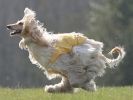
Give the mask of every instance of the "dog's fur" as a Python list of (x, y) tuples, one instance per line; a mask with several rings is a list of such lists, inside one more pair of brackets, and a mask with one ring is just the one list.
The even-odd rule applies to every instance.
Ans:
[[(118, 54), (117, 58), (110, 59), (106, 57), (102, 54), (103, 43), (101, 42), (96, 41), (92, 39), (87, 38), (86, 42), (80, 45), (74, 46), (71, 52), (71, 53), (62, 54), (55, 62), (47, 66), (46, 65), (55, 49), (52, 44), (56, 43), (56, 40), (60, 38), (60, 35), (47, 32), (45, 28), (43, 28), (43, 26), (37, 19), (36, 21), (36, 16), (35, 12), (27, 8), (24, 11), (24, 15), (23, 19), (14, 24), (11, 24), (7, 25), (7, 28), (14, 31), (10, 34), (13, 35), (18, 35), (22, 37), (22, 39), (19, 44), (20, 48), (23, 49), (27, 50), (29, 53), (29, 57), (32, 63), (35, 64), (41, 68), (49, 79), (53, 79), (54, 78), (59, 77), (62, 79), (60, 83), (53, 85), (49, 85), (45, 86), (45, 91), (50, 92), (69, 92), (73, 90), (73, 88), (81, 88), (90, 91), (94, 91), (96, 90), (96, 86), (94, 80), (97, 76), (102, 76), (104, 72), (106, 67), (112, 68), (118, 65), (120, 61), (124, 58), (125, 54), (125, 53), (124, 49), (120, 47), (116, 47), (111, 50), (110, 54), (118, 53), (116, 54)], [(82, 35), (83, 34), (77, 33), (69, 33), (72, 34), (78, 34)]]

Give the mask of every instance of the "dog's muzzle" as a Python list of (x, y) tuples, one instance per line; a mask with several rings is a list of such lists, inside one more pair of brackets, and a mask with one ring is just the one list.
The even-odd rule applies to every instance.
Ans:
[(23, 31), (22, 30), (18, 30), (14, 29), (9, 25), (6, 26), (8, 30), (9, 29), (11, 31), (10, 34), (12, 36), (18, 34), (19, 34)]

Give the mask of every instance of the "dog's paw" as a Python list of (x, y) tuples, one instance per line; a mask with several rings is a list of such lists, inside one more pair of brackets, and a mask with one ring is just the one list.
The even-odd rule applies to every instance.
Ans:
[(55, 92), (55, 90), (53, 86), (51, 85), (47, 85), (44, 87), (44, 91), (47, 92), (51, 93)]
[(92, 83), (88, 84), (87, 89), (87, 90), (92, 91), (96, 91), (97, 89), (96, 88), (96, 84), (90, 84)]
[(46, 85), (44, 89), (45, 92), (52, 93), (62, 93), (60, 92), (65, 93), (73, 93), (73, 88), (68, 87), (60, 86), (60, 84), (55, 84), (57, 85)]
[(96, 85), (94, 81), (91, 81), (87, 83), (81, 88), (88, 91), (92, 91), (92, 92), (97, 90)]

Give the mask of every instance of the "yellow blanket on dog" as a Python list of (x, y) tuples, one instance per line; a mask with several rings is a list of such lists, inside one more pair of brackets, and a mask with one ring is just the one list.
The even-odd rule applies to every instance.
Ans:
[(56, 41), (56, 43), (52, 46), (56, 49), (55, 50), (52, 55), (50, 60), (49, 61), (47, 65), (52, 64), (59, 58), (57, 57), (59, 57), (63, 54), (70, 53), (73, 47), (73, 46), (80, 45), (84, 43), (85, 43), (85, 42), (87, 38), (87, 36), (86, 38), (83, 34), (77, 33), (66, 33), (64, 34), (57, 34), (58, 38)]

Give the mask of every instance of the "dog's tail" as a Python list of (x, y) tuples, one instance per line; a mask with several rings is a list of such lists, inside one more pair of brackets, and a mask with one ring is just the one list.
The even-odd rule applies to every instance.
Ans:
[(112, 49), (109, 53), (111, 55), (117, 54), (117, 57), (112, 59), (108, 58), (104, 56), (105, 61), (109, 68), (114, 68), (112, 67), (118, 66), (118, 65), (122, 60), (124, 57), (126, 53), (123, 47), (116, 47)]

